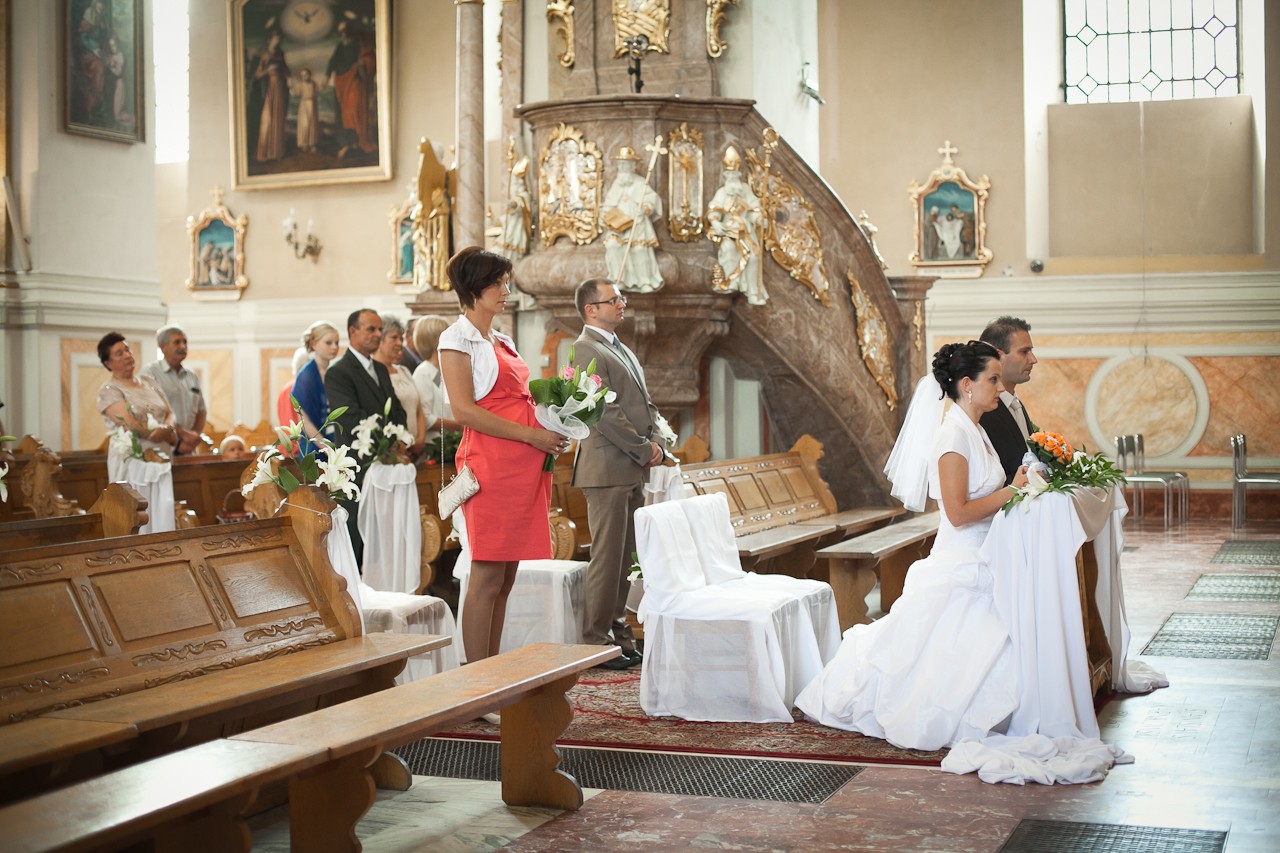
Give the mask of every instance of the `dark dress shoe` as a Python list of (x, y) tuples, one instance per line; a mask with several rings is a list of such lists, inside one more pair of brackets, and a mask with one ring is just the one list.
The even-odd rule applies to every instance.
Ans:
[(641, 665), (643, 660), (642, 653), (634, 649), (623, 650), (623, 657), (627, 662), (627, 667), (633, 667)]
[(623, 655), (610, 659), (598, 665), (599, 668), (616, 671), (628, 669), (633, 665), (632, 661), (628, 658), (625, 653)]

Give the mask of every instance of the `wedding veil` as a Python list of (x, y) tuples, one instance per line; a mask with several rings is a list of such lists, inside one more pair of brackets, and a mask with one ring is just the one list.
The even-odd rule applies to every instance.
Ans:
[(943, 394), (940, 385), (930, 371), (917, 384), (902, 427), (885, 467), (884, 472), (893, 485), (891, 495), (901, 501), (908, 510), (919, 512), (923, 510), (928, 496), (928, 471), (934, 435), (941, 423), (944, 406)]

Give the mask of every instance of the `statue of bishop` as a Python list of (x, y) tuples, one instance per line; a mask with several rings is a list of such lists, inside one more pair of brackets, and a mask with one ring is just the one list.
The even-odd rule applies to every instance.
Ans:
[(710, 201), (707, 212), (708, 238), (718, 246), (718, 262), (713, 271), (713, 285), (720, 291), (739, 291), (745, 294), (750, 305), (767, 304), (768, 294), (763, 282), (761, 264), (761, 244), (759, 230), (763, 214), (759, 199), (742, 178), (740, 153), (731, 145), (723, 157), (723, 183)]

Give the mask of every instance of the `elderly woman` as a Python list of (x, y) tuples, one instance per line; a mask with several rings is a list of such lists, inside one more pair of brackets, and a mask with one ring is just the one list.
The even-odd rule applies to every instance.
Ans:
[(462, 613), (462, 636), (467, 660), (471, 663), (498, 653), (504, 623), (506, 605), (520, 559), (549, 559), (551, 550), (548, 516), (552, 473), (541, 470), (547, 455), (566, 451), (569, 440), (538, 425), (528, 386), (530, 372), (511, 339), (493, 329), (494, 319), (505, 310), (510, 288), (512, 264), (508, 259), (477, 247), (467, 247), (448, 261), (446, 274), (464, 314), (440, 336), (438, 345), (447, 401), (464, 429), (456, 459), (459, 469), (469, 466), (479, 482), (479, 492), (461, 506), (472, 561), (470, 582)]
[[(153, 450), (171, 455), (179, 440), (173, 414), (153, 376), (136, 371), (137, 363), (123, 335), (110, 331), (97, 344), (98, 357), (111, 376), (98, 391), (96, 402), (109, 434), (121, 426), (133, 432), (142, 451)], [(112, 441), (108, 449), (108, 476), (111, 481), (127, 481), (146, 496), (151, 495), (151, 487), (161, 480), (167, 479), (167, 501), (162, 502), (151, 496), (151, 520), (141, 528), (140, 532), (160, 532), (174, 529), (171, 477), (164, 471), (147, 469), (143, 477), (151, 477), (145, 483), (129, 478), (131, 455), (128, 445)]]
[(414, 328), (413, 337), (414, 348), (424, 359), (413, 371), (413, 379), (419, 394), (422, 416), (426, 427), (425, 440), (430, 443), (443, 431), (462, 432), (462, 425), (453, 419), (452, 411), (445, 401), (443, 389), (443, 382), (439, 369), (439, 358), (438, 345), (441, 334), (449, 327), (449, 321), (440, 315), (428, 315), (421, 318)]
[[(309, 439), (319, 435), (319, 427), (328, 418), (329, 410), (324, 382), (324, 377), (330, 363), (337, 355), (339, 347), (339, 331), (326, 321), (316, 321), (302, 335), (302, 348), (311, 358), (298, 371), (293, 384), (292, 394), (301, 407), (304, 433)], [(309, 452), (310, 444), (305, 442), (300, 452)]]
[(383, 331), (381, 342), (372, 359), (387, 367), (396, 394), (406, 414), (406, 429), (415, 438), (410, 451), (411, 457), (416, 458), (423, 450), (425, 443), (424, 437), (426, 426), (422, 417), (419, 393), (409, 369), (399, 363), (404, 351), (403, 347), (405, 330), (403, 322), (393, 315), (385, 314), (381, 316)]

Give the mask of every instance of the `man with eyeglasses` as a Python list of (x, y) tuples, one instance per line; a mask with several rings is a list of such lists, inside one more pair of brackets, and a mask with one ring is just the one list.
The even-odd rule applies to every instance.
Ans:
[(594, 359), (596, 373), (617, 395), (591, 433), (579, 444), (571, 484), (582, 489), (586, 498), (592, 546), (586, 584), (586, 624), (583, 642), (602, 645), (617, 644), (624, 654), (601, 665), (609, 669), (623, 669), (641, 664), (642, 658), (626, 619), (630, 558), (635, 549), (634, 511), (644, 504), (643, 487), (648, 469), (664, 461), (664, 449), (655, 439), (658, 412), (647, 391), (643, 371), (631, 350), (615, 334), (625, 317), (626, 299), (609, 279), (589, 279), (578, 286), (575, 296), (577, 309), (585, 324), (574, 345), (574, 364), (585, 369)]

